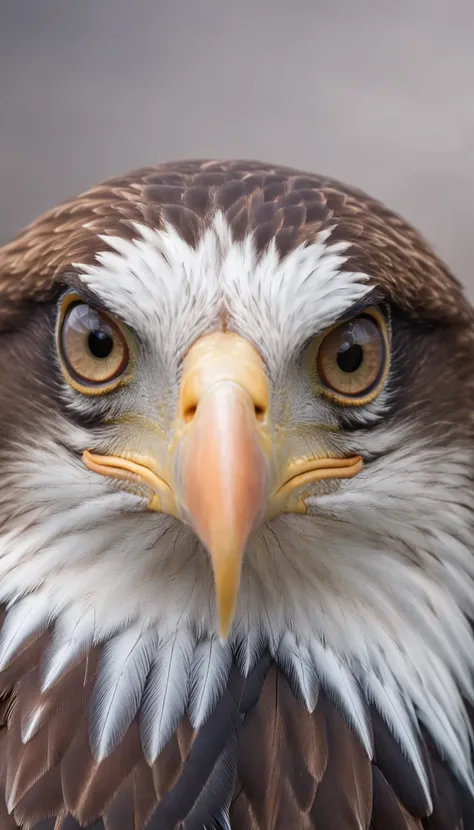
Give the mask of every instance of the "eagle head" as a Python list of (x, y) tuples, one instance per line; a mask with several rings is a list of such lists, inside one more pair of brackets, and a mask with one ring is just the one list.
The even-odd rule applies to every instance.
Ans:
[[(0, 682), (10, 702), (5, 722), (7, 765), (2, 785), (8, 810), (31, 825), (33, 781), (42, 805), (54, 769), (63, 777), (51, 815), (70, 813), (83, 823), (105, 814), (133, 772), (145, 786), (150, 768), (169, 772), (169, 746), (180, 740), (176, 772), (152, 792), (138, 828), (160, 808), (170, 821), (156, 826), (318, 827), (326, 769), (356, 741), (364, 800), (348, 799), (364, 827), (392, 827), (375, 823), (377, 770), (400, 808), (419, 818), (437, 811), (433, 766), (444, 765), (465, 794), (474, 792), (469, 706), (474, 702), (474, 487), (474, 316), (460, 286), (412, 227), (365, 194), (326, 178), (258, 163), (195, 161), (150, 167), (107, 182), (46, 214), (0, 251), (0, 599), (3, 615), (0, 642)], [(273, 732), (294, 743), (290, 763), (310, 765), (311, 799), (289, 798), (298, 820), (267, 776), (260, 796), (254, 794), (255, 763), (269, 755), (265, 716), (282, 704), (288, 708)], [(227, 790), (213, 786), (204, 760), (191, 762), (200, 740), (217, 741), (212, 769), (225, 757)], [(268, 798), (279, 805), (273, 825), (258, 818), (259, 802)], [(107, 774), (102, 790), (93, 787), (112, 757), (124, 775)], [(229, 733), (218, 719), (226, 700), (234, 706)], [(257, 823), (238, 823), (243, 796)], [(255, 740), (246, 746), (245, 729), (253, 716)], [(307, 737), (317, 722), (325, 731), (310, 745)], [(275, 786), (289, 787), (288, 761)], [(333, 813), (331, 827), (354, 827)], [(345, 740), (332, 740), (336, 716)], [(269, 683), (279, 684), (279, 696), (268, 694)], [(193, 735), (183, 749), (182, 729)], [(327, 759), (317, 774), (315, 757)], [(49, 762), (42, 750), (55, 744)], [(338, 810), (337, 787), (330, 802)]]

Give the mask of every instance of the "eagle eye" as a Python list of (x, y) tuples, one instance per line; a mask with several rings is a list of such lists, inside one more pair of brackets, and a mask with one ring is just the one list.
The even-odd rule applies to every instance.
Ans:
[(62, 369), (67, 381), (78, 391), (88, 394), (95, 394), (115, 388), (122, 378), (129, 364), (129, 350), (126, 337), (120, 325), (111, 316), (88, 305), (81, 300), (68, 297), (61, 308), (58, 335), (58, 351)]
[(387, 376), (389, 359), (389, 345), (386, 324), (380, 313), (375, 310), (370, 310), (331, 329), (320, 342), (316, 360), (317, 373), (324, 392), (339, 403), (349, 405), (366, 405), (378, 395)]

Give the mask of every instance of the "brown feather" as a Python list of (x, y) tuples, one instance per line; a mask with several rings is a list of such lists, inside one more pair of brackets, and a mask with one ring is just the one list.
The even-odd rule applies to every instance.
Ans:
[(116, 793), (105, 809), (103, 818), (105, 830), (122, 830), (122, 828), (134, 828), (137, 830), (142, 826), (136, 821), (134, 798), (134, 776), (133, 773)]
[(62, 811), (63, 803), (61, 784), (61, 778), (59, 766), (55, 766), (49, 770), (30, 787), (23, 797), (17, 804), (14, 811), (14, 816), (18, 825), (27, 828), (32, 828), (42, 819), (56, 816)]
[(371, 830), (404, 830), (421, 830), (422, 826), (420, 820), (409, 816), (398, 800), (393, 790), (377, 767), (373, 765), (373, 806), (371, 822)]
[[(393, 790), (393, 783), (371, 764), (357, 738), (331, 703), (322, 696), (312, 715), (295, 699), (286, 679), (274, 666), (256, 670), (254, 687), (252, 676), (243, 685), (237, 674), (229, 679), (229, 694), (221, 715), (218, 709), (202, 730), (204, 742), (197, 746), (199, 735), (185, 718), (151, 769), (144, 760), (135, 722), (111, 755), (99, 764), (90, 752), (87, 715), (84, 699), (77, 710), (73, 688), (90, 686), (95, 656), (85, 659), (55, 686), (55, 698), (39, 731), (24, 745), (21, 740), (20, 720), (39, 696), (37, 654), (31, 650), (33, 666), (15, 686), (13, 703), (3, 711), (9, 725), (0, 736), (0, 785), (16, 806), (12, 815), (8, 816), (4, 800), (0, 801), (0, 830), (11, 830), (18, 822), (29, 828), (48, 817), (58, 816), (58, 828), (72, 815), (82, 826), (103, 818), (107, 830), (141, 830), (163, 826), (169, 815), (170, 827), (178, 828), (181, 792), (195, 792), (185, 809), (194, 819), (184, 821), (186, 830), (201, 828), (209, 809), (219, 810), (216, 793), (225, 792), (223, 775), (229, 777), (234, 792), (229, 814), (232, 828), (243, 830), (277, 830), (290, 826), (298, 830), (352, 829), (397, 830), (466, 830), (460, 815), (469, 816), (471, 808), (467, 794), (459, 801), (458, 788), (430, 746), (431, 761), (436, 785), (433, 814), (423, 821), (412, 816)], [(237, 733), (235, 778), (232, 763), (232, 743)], [(231, 753), (224, 766), (219, 766), (222, 749)], [(201, 807), (198, 799), (207, 792)], [(195, 777), (203, 774), (201, 785)]]
[(128, 730), (122, 742), (112, 754), (99, 763), (91, 755), (87, 723), (85, 719), (80, 729), (62, 762), (62, 783), (65, 803), (68, 810), (84, 824), (90, 823), (102, 814), (113, 794), (118, 791), (141, 759), (141, 748), (136, 723)]
[(134, 801), (134, 825), (137, 830), (146, 826), (158, 803), (159, 797), (155, 790), (153, 774), (151, 769), (142, 758), (132, 774)]
[(372, 809), (372, 774), (371, 763), (362, 745), (339, 713), (325, 698), (322, 702), (325, 717), (329, 750), (327, 767), (317, 792), (311, 815), (314, 827), (320, 830), (329, 830), (339, 827), (349, 830), (368, 830), (371, 821)]
[(5, 695), (10, 694), (13, 687), (29, 672), (36, 668), (39, 664), (49, 639), (48, 632), (43, 632), (39, 635), (32, 635), (0, 674), (0, 694)]
[(162, 752), (152, 767), (153, 780), (157, 798), (159, 799), (174, 786), (179, 777), (183, 763), (188, 756), (192, 746), (195, 735), (195, 733), (186, 715), (182, 720), (175, 733), (164, 748)]
[(334, 226), (333, 240), (343, 239), (352, 245), (348, 267), (366, 272), (406, 311), (428, 318), (472, 322), (472, 312), (465, 300), (460, 286), (418, 233), (398, 216), (363, 192), (326, 177), (253, 161), (212, 161), (192, 160), (139, 169), (125, 176), (107, 181), (42, 216), (0, 250), (0, 325), (25, 301), (43, 301), (57, 295), (62, 274), (76, 262), (92, 262), (97, 249), (97, 233), (133, 236), (133, 221), (160, 229), (167, 220), (194, 246), (218, 208), (224, 210), (236, 240), (252, 230), (260, 250), (274, 237), (281, 255), (299, 243), (312, 241), (320, 230)]
[[(328, 755), (324, 718), (318, 708), (312, 715), (296, 701), (284, 676), (273, 666), (269, 671), (257, 704), (244, 723), (239, 740), (239, 762), (238, 773), (242, 788), (237, 801), (245, 799), (250, 805), (262, 830), (270, 830), (282, 826), (310, 827), (309, 813), (313, 804), (317, 787), (325, 772)], [(234, 804), (232, 811), (232, 816), (237, 808)]]

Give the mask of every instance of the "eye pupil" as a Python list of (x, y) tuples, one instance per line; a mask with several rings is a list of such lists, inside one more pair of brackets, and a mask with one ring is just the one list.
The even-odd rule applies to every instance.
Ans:
[(98, 329), (91, 332), (88, 336), (88, 346), (89, 350), (94, 357), (98, 359), (105, 359), (109, 357), (114, 347), (114, 342), (110, 333), (103, 329)]
[(362, 314), (338, 325), (328, 332), (319, 345), (316, 368), (322, 387), (340, 403), (362, 404), (377, 395), (386, 376), (388, 361), (386, 330), (383, 318), (374, 311)]
[(102, 387), (107, 392), (116, 386), (128, 367), (129, 361), (129, 352), (126, 338), (119, 323), (107, 313), (93, 309), (85, 303), (76, 300), (67, 306), (58, 334), (58, 349), (65, 378), (78, 390), (86, 393), (94, 387)]
[(362, 364), (364, 357), (363, 347), (358, 343), (347, 343), (342, 344), (336, 358), (338, 367), (345, 373), (352, 373), (358, 370)]

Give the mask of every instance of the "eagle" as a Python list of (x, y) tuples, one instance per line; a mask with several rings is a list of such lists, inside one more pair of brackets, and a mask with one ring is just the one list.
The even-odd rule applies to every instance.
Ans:
[(211, 830), (472, 830), (474, 824), (474, 312), (459, 283), (415, 229), (367, 194), (330, 178), (256, 161), (189, 160), (148, 167), (107, 181), (38, 218), (0, 252), (0, 829)]

